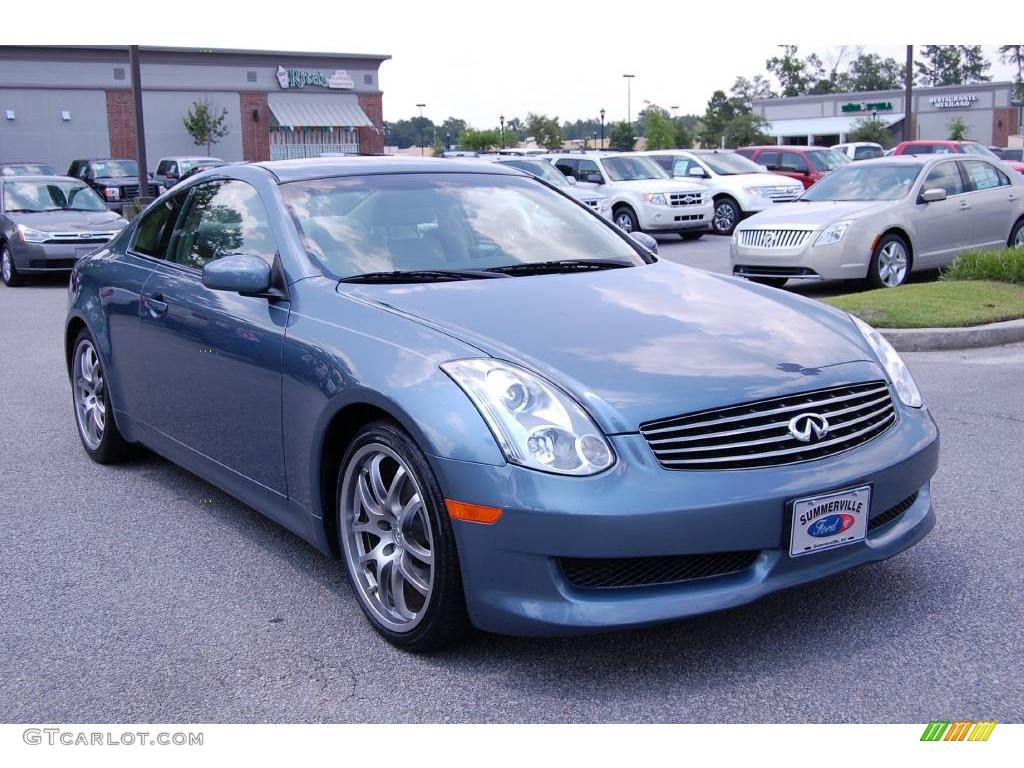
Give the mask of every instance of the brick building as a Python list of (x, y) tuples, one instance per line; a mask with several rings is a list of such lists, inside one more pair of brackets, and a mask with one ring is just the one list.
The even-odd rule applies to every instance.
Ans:
[[(227, 135), (212, 147), (212, 154), (233, 162), (317, 156), (323, 153), (383, 153), (383, 113), (378, 68), (390, 55), (308, 53), (141, 47), (140, 60), (147, 156), (152, 171), (161, 156), (204, 154), (206, 147), (197, 147), (183, 125), (183, 119), (194, 103), (208, 100), (216, 111), (226, 110)], [(136, 136), (127, 47), (105, 46), (0, 46), (0, 161), (30, 160), (47, 162), (64, 171), (74, 158), (134, 157)]]

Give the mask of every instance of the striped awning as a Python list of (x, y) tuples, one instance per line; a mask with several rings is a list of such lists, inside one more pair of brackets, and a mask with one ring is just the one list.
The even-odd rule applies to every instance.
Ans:
[(356, 95), (351, 93), (333, 94), (320, 93), (310, 94), (273, 93), (268, 95), (268, 106), (279, 126), (288, 128), (311, 127), (358, 127), (373, 125), (360, 106)]

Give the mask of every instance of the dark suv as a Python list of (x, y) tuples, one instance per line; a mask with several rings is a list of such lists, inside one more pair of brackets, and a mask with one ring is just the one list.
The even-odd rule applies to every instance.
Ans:
[[(96, 191), (104, 200), (109, 208), (118, 213), (122, 213), (125, 203), (139, 196), (138, 177), (138, 169), (136, 161), (131, 159), (80, 159), (72, 162), (67, 173), (70, 177), (81, 179)], [(158, 185), (151, 181), (148, 185), (147, 196), (154, 196), (158, 195)]]

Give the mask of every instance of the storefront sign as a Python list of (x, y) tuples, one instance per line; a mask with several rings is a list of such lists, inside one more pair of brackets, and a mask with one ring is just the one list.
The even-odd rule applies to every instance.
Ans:
[(841, 111), (845, 113), (876, 112), (885, 111), (891, 111), (893, 108), (892, 102), (887, 102), (853, 103), (842, 104)]
[(932, 106), (940, 109), (957, 108), (970, 108), (979, 98), (975, 95), (945, 95), (943, 96), (933, 96), (928, 99)]
[(279, 65), (276, 71), (276, 77), (282, 89), (294, 88), (317, 87), (336, 89), (354, 89), (354, 79), (344, 70), (336, 70), (332, 72), (292, 68), (287, 69)]

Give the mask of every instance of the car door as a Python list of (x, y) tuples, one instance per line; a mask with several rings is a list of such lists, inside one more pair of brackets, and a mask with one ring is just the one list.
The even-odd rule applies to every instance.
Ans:
[[(281, 418), (281, 360), (284, 330), (290, 308), (287, 301), (207, 289), (202, 282), (202, 268), (211, 261), (229, 255), (244, 254), (275, 262), (276, 240), (267, 211), (256, 189), (241, 180), (216, 180), (191, 187), (166, 248), (166, 258), (155, 260), (153, 270), (142, 291), (139, 351), (144, 356), (145, 422), (169, 450), (191, 449), (181, 459), (186, 463), (205, 457), (260, 486), (286, 495)], [(205, 462), (202, 467), (216, 473), (220, 469)]]
[(929, 189), (943, 189), (948, 197), (944, 200), (927, 203), (920, 202), (916, 205), (914, 248), (915, 266), (924, 268), (940, 266), (953, 260), (966, 246), (970, 240), (973, 209), (967, 199), (967, 187), (959, 163), (952, 159), (937, 163), (931, 168), (921, 186), (921, 191)]
[(810, 170), (806, 158), (800, 153), (795, 152), (783, 151), (779, 160), (778, 173), (800, 181), (805, 188), (809, 187), (813, 184), (813, 180), (810, 175)]
[(961, 163), (965, 173), (969, 189), (966, 199), (973, 208), (970, 246), (982, 248), (998, 248), (1006, 245), (1013, 225), (1016, 219), (1016, 203), (1018, 198), (1007, 175), (993, 164), (981, 159), (963, 159)]

